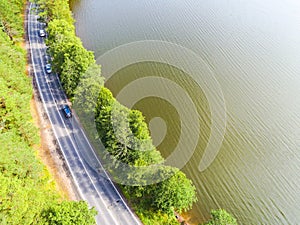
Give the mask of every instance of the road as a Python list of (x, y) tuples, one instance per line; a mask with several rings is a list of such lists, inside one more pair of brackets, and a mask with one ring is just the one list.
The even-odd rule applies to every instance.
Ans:
[[(84, 133), (76, 116), (69, 119), (65, 118), (61, 109), (62, 105), (67, 103), (67, 99), (65, 94), (62, 89), (56, 74), (47, 74), (45, 70), (46, 58), (46, 47), (44, 43), (44, 38), (39, 36), (38, 32), (42, 25), (37, 20), (37, 16), (35, 12), (33, 4), (31, 2), (28, 12), (27, 30), (29, 43), (31, 54), (31, 60), (35, 78), (44, 107), (52, 126), (53, 131), (64, 157), (78, 191), (82, 199), (87, 201), (90, 207), (94, 206), (98, 213), (96, 220), (97, 224), (106, 225), (129, 225), (142, 224), (136, 216), (129, 208), (116, 188), (101, 164), (87, 138)], [(99, 167), (100, 170), (94, 169)]]

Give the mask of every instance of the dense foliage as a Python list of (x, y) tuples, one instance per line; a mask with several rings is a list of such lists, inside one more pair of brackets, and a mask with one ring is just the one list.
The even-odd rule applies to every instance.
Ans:
[(0, 3), (0, 11), (1, 9), (0, 18), (0, 24), (1, 28), (11, 40), (17, 42), (21, 40), (24, 33), (23, 26), (23, 21), (21, 15), (23, 12), (23, 1), (17, 0), (7, 1), (9, 0), (1, 0)]
[[(83, 218), (86, 223), (77, 223), (80, 224), (94, 224), (94, 211), (87, 208), (87, 204), (82, 202), (66, 202), (60, 203), (60, 197), (57, 192), (54, 184), (45, 168), (36, 157), (36, 152), (33, 147), (38, 145), (40, 140), (32, 119), (30, 112), (30, 101), (32, 98), (32, 89), (30, 81), (25, 72), (26, 66), (26, 52), (20, 46), (24, 32), (23, 27), (22, 15), (24, 0), (1, 0), (0, 3), (0, 147), (0, 224), (20, 225), (21, 224), (67, 224), (71, 217), (76, 213), (75, 219)], [(53, 213), (53, 211), (64, 216), (63, 222), (59, 223), (53, 223), (53, 219), (49, 219)]]
[[(118, 167), (120, 162), (135, 166), (146, 166), (161, 163), (163, 159), (159, 152), (154, 147), (146, 124), (140, 111), (134, 110), (130, 110), (119, 103), (114, 99), (111, 93), (106, 87), (101, 88), (97, 103), (96, 119), (96, 125), (99, 136), (107, 151), (116, 160), (113, 166)], [(133, 183), (147, 183), (146, 177), (145, 173), (152, 173), (151, 176), (159, 176), (161, 182), (153, 184), (141, 186), (124, 186), (123, 190), (130, 196), (132, 202), (135, 202), (138, 206), (148, 210), (157, 212), (160, 211), (173, 216), (173, 210), (181, 211), (189, 209), (196, 199), (195, 194), (195, 188), (191, 181), (180, 171), (175, 168), (164, 166), (156, 170), (146, 171), (139, 176), (128, 174), (127, 179), (133, 180)]]
[(86, 203), (84, 201), (74, 202), (69, 202), (65, 201), (59, 204), (54, 204), (46, 210), (42, 212), (42, 216), (44, 224), (47, 225), (89, 225), (94, 224), (94, 216), (96, 215), (96, 211), (94, 210), (89, 210)]
[(71, 15), (69, 8), (68, 1), (64, 0), (53, 0), (49, 1), (39, 0), (37, 2), (41, 11), (40, 16), (40, 20), (48, 23), (47, 33), (48, 31), (48, 37), (46, 42), (49, 48), (49, 53), (53, 56), (53, 61), (52, 63), (54, 71), (58, 73), (63, 86), (66, 93), (69, 97), (73, 97), (74, 92), (81, 78), (89, 67), (95, 64), (93, 53), (91, 51), (87, 51), (83, 46), (81, 41), (75, 34), (75, 28), (73, 24), (74, 21)]
[(104, 87), (100, 89), (100, 93), (98, 98), (95, 118), (97, 130), (101, 140), (104, 144), (108, 152), (113, 155), (117, 162), (122, 162), (131, 165), (145, 166), (161, 162), (162, 158), (160, 154), (152, 144), (152, 141), (146, 124), (140, 111), (135, 110), (131, 110), (122, 105), (113, 98), (112, 93), (106, 88)]
[(211, 216), (212, 218), (207, 222), (202, 225), (237, 225), (237, 222), (235, 218), (227, 212), (225, 210), (221, 209), (219, 210), (212, 210), (211, 212)]
[(74, 29), (69, 29), (70, 25), (64, 20), (55, 19), (49, 23), (47, 31), (49, 35), (47, 43), (50, 48), (50, 53), (53, 57), (53, 66), (54, 70), (60, 74), (60, 78), (64, 88), (68, 96), (72, 97), (74, 92), (79, 82), (81, 77), (91, 65), (95, 62), (94, 58), (93, 53), (88, 51), (84, 49), (81, 42), (79, 38), (75, 36)]

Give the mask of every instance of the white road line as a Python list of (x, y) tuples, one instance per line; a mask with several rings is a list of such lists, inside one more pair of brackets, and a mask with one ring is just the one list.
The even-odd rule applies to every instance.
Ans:
[[(29, 44), (31, 55), (32, 66), (34, 71), (34, 75), (36, 80), (42, 101), (44, 108), (46, 112), (51, 123), (52, 124), (54, 123), (51, 121), (51, 117), (49, 116), (49, 112), (46, 105), (45, 106), (45, 101), (41, 90), (37, 75), (35, 67), (35, 65), (33, 57), (32, 44), (30, 32), (29, 33), (30, 28), (29, 21), (30, 21), (32, 16), (31, 13), (32, 3), (30, 3), (28, 18), (27, 25), (28, 26), (27, 29), (28, 34)], [(76, 185), (80, 195), (82, 199), (84, 199), (83, 194), (80, 189), (76, 181), (75, 180), (75, 185)], [(57, 135), (55, 130), (53, 129), (54, 134), (56, 138), (61, 149), (62, 149), (62, 146)], [(67, 160), (66, 161), (66, 162), (71, 173), (73, 178), (74, 178), (74, 175), (69, 164)], [(65, 158), (67, 158), (66, 157), (63, 151), (62, 152), (63, 154)]]
[[(41, 96), (43, 103), (45, 109), (51, 122), (51, 124), (53, 124), (48, 110), (45, 104), (45, 101), (40, 87), (35, 68), (35, 64), (33, 58), (33, 54), (31, 46), (31, 39), (30, 34), (28, 34), (30, 43), (31, 57), (32, 62), (35, 75), (38, 86), (39, 91), (41, 94)], [(69, 164), (66, 156), (63, 150), (62, 146), (56, 133), (55, 129), (53, 129), (55, 136), (62, 150), (63, 154), (65, 158), (70, 171), (76, 184), (77, 188), (80, 193), (81, 197), (85, 200), (84, 194), (81, 191), (78, 183), (77, 183), (75, 175), (73, 173), (71, 168)], [(101, 195), (98, 191), (94, 184), (94, 183), (86, 169), (86, 168), (81, 159), (81, 158), (78, 153), (76, 148), (75, 147), (72, 139), (70, 139), (75, 151), (79, 158), (80, 162), (81, 162), (83, 167), (91, 181), (97, 193), (102, 200), (105, 207), (107, 208), (107, 207)], [(67, 129), (65, 124), (64, 121), (59, 113), (59, 117), (60, 117), (67, 132), (69, 135), (68, 129)], [(111, 214), (109, 210), (108, 211), (114, 221), (117, 225), (117, 222), (113, 216)], [(31, 15), (29, 12), (28, 23), (28, 30), (30, 29), (29, 22), (29, 16), (31, 19)], [(50, 93), (53, 99), (54, 99), (52, 92), (50, 90)], [(32, 4), (31, 2), (29, 10), (31, 10)], [(55, 105), (55, 106), (58, 112), (59, 112), (59, 111), (56, 104)], [(44, 66), (43, 61), (41, 59), (41, 62), (44, 68)], [(42, 71), (45, 76), (45, 73), (43, 69)], [(47, 85), (50, 89), (48, 82)], [(40, 51), (38, 50), (40, 55), (41, 55)]]
[[(80, 123), (78, 123), (80, 128), (80, 130), (84, 137), (87, 143), (91, 149), (94, 156), (103, 170), (107, 178), (114, 189), (114, 190), (118, 196), (122, 201), (123, 204), (128, 211), (134, 219), (137, 224), (141, 224), (141, 223), (137, 218), (135, 214), (133, 214), (131, 209), (130, 209), (125, 201), (115, 186), (110, 177), (107, 173), (102, 164), (98, 158), (98, 157), (95, 153), (94, 149), (91, 145), (85, 133), (82, 128), (81, 129)], [(58, 78), (57, 74), (55, 74), (58, 82), (62, 90), (63, 90), (63, 88), (59, 79)], [(64, 92), (65, 98), (66, 96)], [(42, 63), (43, 65), (43, 62)], [(44, 68), (44, 65), (43, 66)]]
[(141, 224), (141, 222), (135, 217), (137, 216), (133, 214), (131, 210), (126, 203), (123, 198), (120, 194), (118, 190), (116, 188), (109, 176), (104, 168), (102, 164), (98, 158), (98, 157), (94, 151), (94, 149), (89, 142), (84, 131), (83, 131), (81, 127), (80, 129), (81, 131), (86, 140), (86, 141), (92, 150), (93, 154), (94, 155), (96, 159), (99, 163), (106, 176), (113, 187), (118, 196), (122, 201), (128, 211), (134, 219), (137, 224)]
[[(103, 203), (103, 204), (107, 209), (107, 204), (106, 206), (105, 201), (102, 196), (99, 192), (94, 183), (94, 182), (91, 177), (78, 152), (75, 144), (72, 139), (73, 138), (70, 138), (70, 140), (77, 156), (83, 167), (93, 186), (97, 193), (101, 199)], [(64, 120), (61, 115), (57, 105), (56, 103), (55, 106), (57, 110), (59, 116), (66, 131), (67, 135), (71, 137), (71, 136), (69, 130), (66, 125)], [(40, 55), (40, 59), (42, 66), (42, 72), (44, 76), (47, 76), (44, 70), (45, 65), (44, 64), (42, 58), (40, 49), (38, 49), (39, 55)], [(48, 88), (53, 99), (53, 100), (55, 99), (51, 90), (51, 88), (47, 82), (47, 84)], [(113, 220), (118, 224), (114, 217), (111, 213), (112, 212), (108, 210), (108, 212)], [(38, 26), (34, 27), (37, 28), (37, 27)], [(37, 24), (36, 22), (35, 24)], [(74, 179), (76, 179), (75, 177)], [(63, 149), (62, 150), (63, 152)], [(66, 159), (67, 161), (67, 158)]]

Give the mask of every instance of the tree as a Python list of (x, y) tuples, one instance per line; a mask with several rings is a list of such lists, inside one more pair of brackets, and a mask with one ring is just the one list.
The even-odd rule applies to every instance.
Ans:
[(96, 113), (96, 110), (97, 102), (100, 91), (104, 84), (104, 79), (101, 75), (101, 71), (100, 67), (96, 64), (92, 64), (87, 70), (86, 72), (81, 78), (78, 86), (74, 93), (73, 106), (77, 106), (76, 110), (77, 114), (81, 112), (84, 114)]
[[(188, 210), (191, 208), (193, 203), (197, 201), (196, 194), (196, 189), (191, 180), (187, 179), (185, 174), (181, 171), (177, 171), (174, 175), (167, 179), (157, 184), (146, 186), (146, 194), (151, 200), (150, 204), (154, 209), (162, 211), (169, 214), (173, 214), (173, 210), (180, 212)], [(171, 170), (179, 170), (174, 168), (166, 168), (172, 171), (168, 171), (166, 173), (175, 172)]]
[(73, 97), (78, 84), (79, 84), (81, 77), (86, 73), (87, 69), (95, 63), (94, 57), (92, 52), (88, 51), (83, 47), (81, 43), (75, 43), (73, 44), (68, 44), (65, 52), (60, 66), (61, 71), (60, 76), (61, 80), (67, 95), (71, 97)]
[(21, 15), (23, 9), (22, 7), (22, 3), (24, 3), (20, 0), (10, 1), (6, 1), (2, 0), (4, 1), (0, 1), (0, 10), (1, 8), (0, 17), (0, 27), (8, 36), (12, 41), (18, 41), (16, 42), (22, 41), (22, 35), (24, 34), (24, 30), (22, 29), (23, 25), (23, 21)]
[[(193, 203), (197, 201), (195, 187), (192, 183), (192, 181), (187, 178), (184, 173), (173, 167), (165, 166), (161, 165), (161, 166), (154, 167), (150, 170), (145, 170), (144, 173), (137, 174), (133, 177), (128, 178), (134, 180), (137, 182), (142, 183), (143, 179), (147, 179), (151, 178), (155, 181), (161, 181), (161, 182), (153, 184), (141, 186), (131, 186), (125, 187), (125, 189), (135, 202), (139, 202), (141, 207), (148, 210), (152, 211), (165, 213), (171, 216), (174, 212), (174, 210), (180, 212), (188, 210), (191, 208)], [(145, 181), (146, 184), (149, 181)]]
[(95, 209), (89, 209), (87, 203), (83, 201), (75, 202), (71, 202), (63, 201), (62, 203), (51, 206), (50, 208), (42, 212), (42, 217), (45, 225), (95, 225), (95, 217), (97, 213)]
[(74, 21), (69, 7), (68, 1), (62, 0), (46, 0), (48, 1), (42, 0), (35, 0), (35, 1), (39, 7), (40, 11), (39, 15), (44, 21), (49, 22), (50, 20), (59, 19), (64, 19), (68, 24), (73, 25)]
[(75, 43), (79, 45), (81, 44), (80, 40), (75, 36), (75, 31), (74, 27), (69, 24), (64, 20), (55, 19), (50, 21), (47, 28), (48, 36), (46, 43), (49, 48), (49, 52), (51, 55), (53, 59), (52, 63), (53, 69), (56, 72), (60, 74), (62, 70), (61, 66), (64, 62), (65, 58), (65, 54), (70, 45), (74, 45)]
[(145, 151), (154, 150), (155, 148), (152, 143), (152, 141), (146, 122), (145, 124), (145, 119), (140, 111), (136, 110), (130, 110), (128, 116), (128, 122), (130, 130), (132, 134), (131, 136), (130, 144), (132, 147), (132, 149), (137, 149), (141, 151)]
[(144, 120), (142, 113), (136, 110), (131, 110), (122, 105), (114, 99), (111, 92), (106, 88), (102, 88), (99, 95), (96, 114), (96, 125), (99, 137), (110, 155), (112, 155), (115, 160), (115, 166), (118, 166), (118, 160), (129, 165), (144, 166), (156, 163), (162, 162), (163, 160), (160, 154), (153, 145), (152, 142), (147, 125)]
[(47, 30), (48, 34), (47, 44), (50, 48), (50, 54), (52, 55), (53, 59), (52, 65), (55, 72), (59, 73), (63, 86), (68, 96), (73, 97), (74, 92), (81, 78), (90, 66), (91, 67), (95, 62), (94, 57), (92, 52), (85, 49), (82, 44), (81, 40), (75, 35), (75, 30), (73, 24), (69, 22), (62, 18), (58, 17), (60, 19), (54, 19), (49, 22)]
[(223, 209), (218, 209), (220, 210), (212, 210), (211, 212), (211, 216), (212, 218), (207, 222), (202, 225), (237, 225), (237, 220), (231, 215)]

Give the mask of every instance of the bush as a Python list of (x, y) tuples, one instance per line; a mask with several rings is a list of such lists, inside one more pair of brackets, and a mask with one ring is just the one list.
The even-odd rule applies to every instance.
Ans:
[(220, 210), (212, 210), (211, 212), (211, 216), (212, 218), (207, 222), (202, 225), (237, 225), (237, 222), (235, 218), (223, 209), (218, 209)]

